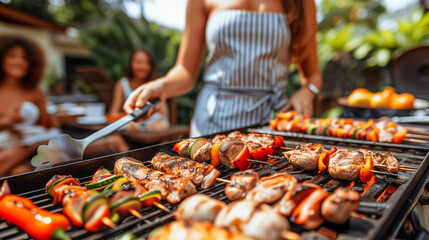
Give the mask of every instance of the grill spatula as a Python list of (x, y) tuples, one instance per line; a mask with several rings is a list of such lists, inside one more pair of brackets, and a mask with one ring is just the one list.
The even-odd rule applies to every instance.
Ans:
[(73, 160), (81, 160), (86, 147), (96, 140), (108, 135), (130, 122), (137, 120), (143, 116), (161, 101), (158, 99), (152, 103), (148, 102), (143, 108), (136, 109), (131, 113), (114, 122), (98, 131), (83, 139), (75, 139), (67, 134), (61, 134), (58, 138), (50, 140), (48, 144), (39, 146), (37, 150), (37, 155), (32, 158), (31, 163), (38, 170), (52, 167), (53, 165)]

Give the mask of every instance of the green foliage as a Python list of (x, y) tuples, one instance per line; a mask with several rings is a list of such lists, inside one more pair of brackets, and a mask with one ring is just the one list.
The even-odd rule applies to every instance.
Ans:
[[(115, 80), (122, 78), (131, 53), (135, 48), (144, 47), (150, 50), (153, 54), (158, 66), (159, 75), (163, 76), (174, 66), (178, 52), (178, 48), (181, 38), (181, 33), (176, 30), (166, 29), (156, 24), (143, 19), (137, 20), (129, 18), (126, 14), (121, 11), (113, 14), (113, 18), (110, 22), (81, 30), (80, 35), (81, 42), (90, 49), (93, 58), (98, 66), (105, 70)], [(194, 106), (197, 93), (201, 85), (199, 83), (188, 95), (182, 96), (177, 98), (178, 106), (178, 122), (184, 124), (189, 124)]]

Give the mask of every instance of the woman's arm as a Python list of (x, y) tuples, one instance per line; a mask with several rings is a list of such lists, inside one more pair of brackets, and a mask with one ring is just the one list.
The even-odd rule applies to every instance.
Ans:
[(61, 126), (60, 125), (59, 121), (48, 114), (46, 108), (46, 101), (44, 92), (39, 88), (35, 90), (35, 98), (34, 102), (35, 104), (38, 108), (40, 112), (40, 117), (38, 123), (39, 124), (46, 127), (55, 127), (59, 128)]
[(110, 107), (109, 114), (117, 114), (121, 113), (122, 103), (123, 105), (124, 99), (124, 94), (121, 82), (119, 79), (115, 84), (114, 88), (113, 95), (112, 103)]
[(175, 66), (163, 77), (140, 86), (130, 95), (124, 105), (124, 110), (129, 114), (135, 107), (143, 107), (148, 99), (161, 98), (164, 102), (166, 98), (178, 96), (189, 92), (193, 87), (197, 79), (205, 48), (205, 27), (208, 16), (203, 0), (189, 0), (187, 6), (186, 23), (181, 42), (178, 55)]

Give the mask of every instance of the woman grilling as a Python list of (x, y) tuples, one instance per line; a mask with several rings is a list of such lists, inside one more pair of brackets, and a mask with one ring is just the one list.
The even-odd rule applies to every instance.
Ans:
[[(131, 94), (124, 105), (125, 112), (130, 112), (136, 107), (142, 107), (149, 99), (158, 98), (164, 99), (184, 94), (192, 89), (196, 81), (206, 47), (208, 52), (203, 80), (205, 84), (199, 95), (191, 126), (191, 136), (205, 135), (260, 123), (271, 118), (272, 112), (293, 109), (304, 114), (313, 115), (313, 101), (322, 85), (322, 81), (318, 66), (315, 35), (317, 28), (315, 4), (313, 0), (234, 0), (230, 1), (212, 0), (189, 0), (187, 6), (186, 23), (176, 65), (163, 77), (140, 86)], [(287, 81), (288, 67), (292, 61), (297, 66), (302, 80), (302, 87), (287, 102), (284, 92)]]
[[(125, 76), (115, 83), (112, 104), (108, 113), (113, 115), (122, 113), (122, 106), (133, 90), (139, 86), (152, 80), (157, 76), (157, 69), (155, 60), (149, 51), (142, 48), (140, 48), (133, 51), (126, 69)], [(169, 127), (168, 114), (168, 108), (164, 101), (160, 112), (153, 115), (148, 120), (140, 122), (140, 124), (131, 123), (127, 128), (139, 130), (142, 126), (145, 130), (154, 131), (164, 130)]]

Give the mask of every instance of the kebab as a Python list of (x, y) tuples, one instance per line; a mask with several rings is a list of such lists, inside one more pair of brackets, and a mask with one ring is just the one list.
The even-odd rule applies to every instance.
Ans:
[(343, 138), (351, 138), (372, 141), (395, 143), (402, 143), (406, 136), (407, 132), (406, 128), (388, 120), (384, 119), (377, 121), (377, 122), (372, 119), (366, 121), (356, 121), (358, 120), (339, 118), (340, 119), (326, 118), (311, 119), (308, 115), (301, 115), (296, 113), (296, 110), (283, 113), (279, 113), (276, 118), (270, 122), (270, 127), (277, 131), (285, 131), (307, 133), (305, 134), (316, 135), (329, 136)]
[(206, 189), (213, 185), (220, 173), (214, 166), (205, 162), (201, 163), (192, 160), (187, 158), (176, 156), (171, 156), (165, 153), (158, 153), (152, 158), (151, 163), (155, 169), (169, 174), (173, 174), (179, 176), (184, 177), (192, 181), (196, 185), (201, 185), (201, 189)]
[[(217, 167), (221, 162), (228, 167), (243, 170), (248, 167), (248, 160), (239, 158), (241, 157), (250, 154), (251, 161), (266, 160), (269, 155), (279, 153), (283, 142), (283, 137), (279, 136), (274, 138), (273, 136), (266, 134), (251, 133), (247, 135), (237, 131), (234, 131), (227, 136), (225, 135), (217, 135), (210, 141), (205, 138), (190, 139), (186, 139), (179, 142), (174, 146), (174, 150), (182, 157), (188, 157), (199, 162), (208, 162), (210, 161), (213, 166)], [(224, 156), (230, 154), (234, 154), (234, 156)]]
[(155, 190), (160, 190), (163, 198), (170, 202), (174, 204), (191, 195), (196, 192), (196, 187), (189, 179), (177, 176), (178, 175), (169, 174), (154, 170), (147, 167), (141, 162), (133, 158), (127, 157), (123, 157), (115, 162), (114, 171), (116, 174), (120, 174), (127, 178), (129, 181), (141, 184), (146, 189), (150, 191)]
[(12, 194), (6, 180), (5, 180), (0, 190), (0, 218), (2, 218), (11, 224), (15, 225), (24, 231), (31, 237), (37, 239), (72, 239), (64, 232), (69, 228), (70, 224), (69, 220), (64, 215), (57, 213), (51, 213), (34, 205), (32, 201), (24, 197)]

